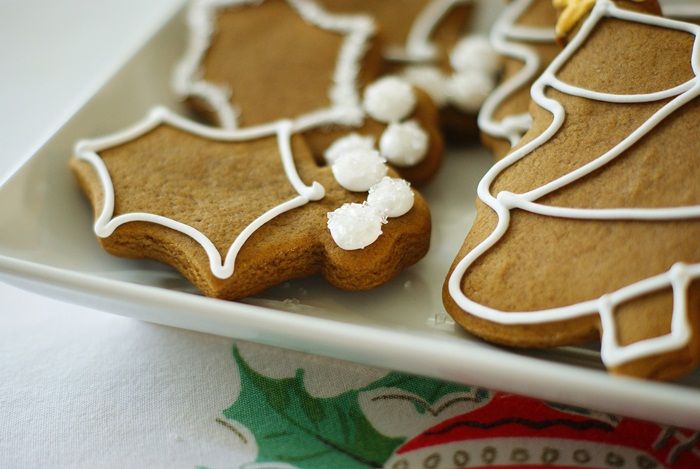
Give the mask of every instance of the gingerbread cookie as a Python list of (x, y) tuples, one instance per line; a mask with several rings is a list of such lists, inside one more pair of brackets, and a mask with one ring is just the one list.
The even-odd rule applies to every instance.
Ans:
[(353, 132), (373, 138), (382, 148), (382, 154), (402, 176), (416, 183), (427, 181), (439, 168), (443, 149), (436, 110), (429, 97), (398, 77), (379, 78), (382, 59), (372, 40), (377, 30), (373, 20), (366, 16), (329, 13), (313, 0), (195, 0), (188, 13), (190, 33), (188, 48), (173, 75), (173, 89), (210, 122), (227, 129), (240, 129), (267, 124), (282, 119), (290, 119), (296, 131), (303, 133), (315, 157), (321, 162), (327, 149), (337, 140)]
[(531, 126), (532, 118), (528, 111), (530, 100), (530, 86), (562, 49), (555, 39), (554, 27), (557, 19), (557, 13), (551, 0), (513, 0), (503, 11), (492, 28), (491, 37), (492, 46), (502, 57), (504, 67), (500, 84), (485, 101), (479, 115), (478, 122), (483, 142), (492, 152), (497, 159), (502, 158), (520, 140), (522, 136)]
[(365, 13), (375, 18), (379, 25), (383, 44), (382, 50), (386, 72), (399, 74), (429, 94), (440, 109), (442, 127), (451, 135), (462, 140), (473, 137), (475, 132), (475, 116), (484, 100), (494, 87), (495, 77), (500, 68), (500, 62), (485, 38), (469, 35), (470, 21), (476, 6), (472, 0), (319, 0), (329, 11), (347, 13)]
[[(519, 141), (532, 124), (532, 118), (528, 110), (530, 103), (530, 88), (535, 80), (561, 51), (561, 46), (556, 39), (557, 35), (555, 28), (558, 17), (558, 10), (555, 4), (563, 9), (563, 3), (555, 0), (514, 0), (506, 8), (493, 26), (491, 40), (493, 47), (503, 56), (504, 70), (499, 85), (484, 103), (480, 113), (478, 123), (484, 145), (491, 150), (495, 158), (499, 159), (506, 155)], [(592, 2), (577, 3), (576, 8), (580, 14), (580, 8), (590, 6)], [(575, 10), (567, 10), (575, 15)]]
[(205, 295), (232, 300), (252, 295), (282, 281), (320, 273), (334, 286), (349, 290), (365, 290), (383, 283), (422, 257), (429, 250), (430, 216), (425, 200), (388, 169), (375, 149), (339, 151), (334, 165), (319, 168), (302, 136), (294, 134), (293, 122), (284, 121), (238, 130), (215, 129), (187, 120), (163, 108), (156, 108), (142, 121), (128, 129), (106, 137), (77, 143), (71, 166), (95, 211), (95, 232), (104, 248), (113, 255), (134, 258), (150, 258), (174, 266)]
[(699, 140), (694, 137), (700, 111), (699, 26), (625, 8), (658, 12), (656, 1), (626, 2), (599, 0), (589, 9), (579, 9), (583, 19), (569, 15), (559, 30), (573, 32), (567, 46), (531, 87), (533, 126), (510, 154), (495, 164), (480, 183), (477, 218), (446, 280), (444, 292), (444, 306), (460, 325), (485, 339), (514, 346), (546, 347), (580, 343), (601, 336), (601, 361), (615, 373), (668, 380), (693, 370), (700, 359), (700, 256), (697, 246), (700, 229)]

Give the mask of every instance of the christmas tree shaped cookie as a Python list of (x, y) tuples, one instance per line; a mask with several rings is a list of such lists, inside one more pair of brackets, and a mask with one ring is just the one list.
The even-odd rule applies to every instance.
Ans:
[(440, 107), (442, 127), (453, 135), (462, 139), (473, 136), (475, 116), (484, 100), (493, 88), (495, 76), (500, 67), (500, 61), (485, 39), (469, 35), (470, 21), (476, 6), (472, 0), (319, 0), (329, 11), (345, 13), (365, 13), (376, 19), (380, 29), (385, 71), (400, 74), (417, 86), (429, 93), (435, 103)]
[(206, 295), (226, 299), (237, 299), (254, 294), (281, 281), (320, 273), (334, 286), (350, 290), (363, 290), (382, 284), (427, 253), (430, 235), (430, 216), (426, 203), (405, 181), (395, 178), (375, 150), (342, 152), (333, 166), (318, 167), (301, 135), (294, 135), (293, 122), (286, 121), (240, 130), (214, 129), (180, 117), (164, 108), (155, 108), (144, 120), (125, 130), (109, 136), (77, 143), (71, 165), (95, 212), (95, 232), (104, 248), (112, 254), (130, 258), (151, 258), (173, 266)]
[(571, 36), (566, 47), (531, 88), (534, 123), (519, 146), (487, 172), (478, 189), (478, 216), (446, 280), (443, 300), (450, 314), (466, 329), (489, 340), (514, 346), (545, 347), (579, 343), (600, 336), (602, 361), (613, 372), (667, 380), (693, 370), (700, 358), (700, 251), (696, 248), (700, 233), (700, 186), (695, 182), (699, 176), (700, 139), (694, 137), (700, 117), (700, 61), (697, 25), (671, 20), (650, 13), (658, 11), (656, 1), (618, 2), (599, 0), (595, 2), (569, 2), (557, 28)]
[(369, 16), (329, 13), (313, 0), (200, 0), (192, 3), (188, 16), (190, 32), (188, 47), (173, 76), (173, 89), (212, 124), (229, 129), (265, 125), (281, 119), (292, 120), (295, 131), (303, 132), (316, 159), (321, 162), (329, 148), (340, 139), (349, 135), (369, 139), (378, 146), (384, 158), (404, 177), (414, 182), (425, 182), (438, 170), (442, 156), (442, 139), (437, 129), (438, 119), (437, 112), (429, 97), (398, 77), (380, 78), (381, 57), (374, 41), (377, 26)]
[(530, 87), (561, 50), (560, 42), (556, 38), (555, 26), (558, 18), (558, 9), (562, 9), (566, 3), (555, 0), (515, 0), (506, 7), (494, 25), (491, 34), (491, 41), (495, 49), (503, 56), (504, 68), (500, 84), (486, 100), (480, 112), (478, 121), (483, 143), (489, 148), (497, 159), (501, 158), (515, 146), (532, 124), (532, 117), (529, 112), (530, 98)]

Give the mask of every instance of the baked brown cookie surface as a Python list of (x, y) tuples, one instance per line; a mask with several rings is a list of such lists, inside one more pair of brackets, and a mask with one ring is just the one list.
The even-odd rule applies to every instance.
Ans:
[(173, 83), (175, 90), (209, 123), (229, 129), (262, 125), (281, 119), (293, 119), (297, 131), (303, 131), (317, 161), (323, 161), (325, 152), (332, 142), (352, 132), (380, 140), (396, 142), (406, 136), (395, 127), (412, 121), (411, 150), (396, 144), (384, 155), (402, 176), (416, 183), (428, 181), (439, 167), (443, 151), (442, 138), (438, 130), (438, 116), (431, 99), (397, 77), (381, 80), (382, 56), (376, 36), (376, 25), (370, 17), (359, 15), (332, 14), (313, 0), (230, 0), (226, 1), (200, 0), (192, 3), (188, 16), (190, 32), (188, 49), (174, 72)]
[[(301, 135), (293, 135), (290, 122), (280, 122), (271, 127), (240, 131), (225, 131), (199, 125), (159, 107), (136, 126), (110, 136), (78, 143), (71, 166), (95, 211), (95, 231), (103, 247), (112, 254), (125, 257), (154, 259), (175, 267), (205, 295), (227, 299), (247, 297), (282, 281), (321, 273), (331, 284), (346, 290), (365, 290), (386, 282), (404, 268), (418, 261), (428, 250), (430, 235), (430, 214), (424, 199), (384, 167), (370, 166), (369, 183), (334, 167), (318, 167)], [(364, 155), (355, 156), (351, 162), (362, 169)]]
[(599, 0), (573, 25), (566, 49), (532, 86), (533, 125), (516, 148), (490, 170), (480, 184), (477, 219), (449, 273), (444, 292), (445, 307), (465, 329), (494, 342), (523, 347), (547, 347), (574, 344), (601, 336), (603, 363), (616, 373), (667, 380), (691, 371), (700, 360), (700, 251), (696, 248), (700, 229), (700, 185), (692, 183), (699, 175), (700, 140), (693, 138), (700, 114), (697, 57), (693, 56), (700, 30), (696, 25), (671, 22), (655, 15), (633, 12), (625, 8), (658, 12), (657, 2), (616, 2)]

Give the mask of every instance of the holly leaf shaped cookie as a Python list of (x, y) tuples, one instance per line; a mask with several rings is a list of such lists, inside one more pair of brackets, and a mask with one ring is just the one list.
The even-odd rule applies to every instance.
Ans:
[[(225, 131), (200, 125), (158, 107), (138, 124), (112, 136), (78, 143), (71, 165), (96, 212), (95, 230), (104, 249), (115, 255), (134, 258), (150, 258), (172, 265), (206, 295), (226, 299), (243, 298), (285, 280), (321, 273), (332, 285), (349, 290), (365, 290), (385, 282), (427, 253), (430, 234), (430, 217), (426, 202), (399, 180), (373, 175), (382, 182), (374, 185), (370, 197), (366, 187), (346, 189), (337, 182), (333, 168), (317, 166), (301, 136), (293, 134), (293, 125), (287, 121), (241, 131)], [(385, 201), (403, 193), (402, 210), (392, 213)], [(335, 232), (327, 228), (329, 213), (333, 215)], [(414, 203), (406, 205), (406, 196)]]
[(314, 156), (321, 163), (328, 146), (353, 131), (371, 138), (389, 148), (383, 155), (402, 176), (416, 183), (428, 180), (438, 170), (442, 156), (442, 139), (437, 129), (438, 119), (436, 109), (427, 96), (397, 78), (375, 83), (380, 73), (381, 56), (372, 39), (376, 28), (372, 18), (359, 15), (341, 15), (329, 13), (312, 0), (228, 0), (224, 1), (200, 0), (192, 3), (188, 16), (190, 35), (188, 49), (173, 74), (173, 89), (211, 123), (229, 129), (264, 125), (282, 119), (291, 119), (297, 128), (303, 131)]
[[(697, 52), (700, 27), (620, 8), (612, 1), (598, 0), (562, 53), (532, 87), (534, 124), (518, 147), (490, 170), (479, 185), (478, 215), (445, 285), (444, 303), (457, 322), (478, 335), (494, 341), (515, 346), (541, 347), (574, 344), (600, 336), (602, 361), (614, 372), (666, 380), (688, 372), (700, 361), (700, 317), (698, 310), (700, 263), (697, 240), (700, 235), (700, 190), (697, 184), (700, 141), (692, 137), (700, 115)], [(656, 2), (634, 2), (636, 8), (658, 9)]]

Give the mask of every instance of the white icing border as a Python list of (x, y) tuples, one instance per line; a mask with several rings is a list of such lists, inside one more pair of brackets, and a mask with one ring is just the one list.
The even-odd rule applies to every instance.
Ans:
[[(609, 367), (620, 365), (633, 360), (679, 349), (688, 343), (691, 334), (686, 305), (686, 289), (692, 280), (700, 277), (700, 264), (677, 263), (668, 271), (632, 284), (593, 300), (562, 307), (536, 311), (511, 312), (501, 311), (478, 303), (467, 297), (461, 289), (461, 282), (468, 268), (503, 237), (509, 226), (511, 209), (517, 208), (547, 216), (596, 220), (615, 219), (641, 220), (660, 219), (700, 218), (700, 206), (677, 207), (665, 209), (630, 208), (624, 209), (574, 209), (537, 204), (536, 200), (582, 178), (615, 159), (642, 138), (676, 110), (700, 95), (700, 81), (697, 77), (700, 72), (700, 26), (656, 16), (638, 13), (618, 8), (609, 0), (598, 0), (577, 34), (531, 88), (532, 99), (539, 105), (553, 114), (553, 120), (549, 127), (533, 140), (495, 164), (478, 184), (478, 197), (498, 215), (498, 222), (494, 231), (459, 262), (448, 280), (449, 293), (459, 307), (477, 317), (501, 324), (534, 324), (549, 323), (598, 314), (603, 328), (601, 350), (602, 361)], [(612, 17), (628, 21), (674, 29), (695, 35), (691, 61), (695, 77), (682, 85), (660, 92), (632, 95), (619, 95), (590, 91), (567, 84), (554, 76), (585, 41), (603, 17)], [(505, 191), (493, 196), (489, 189), (499, 174), (551, 139), (561, 127), (565, 119), (565, 111), (561, 103), (544, 95), (547, 87), (588, 99), (618, 103), (637, 103), (672, 98), (631, 134), (605, 153), (581, 167), (542, 186), (523, 194), (515, 194)], [(674, 302), (671, 334), (643, 340), (626, 346), (619, 346), (614, 319), (614, 308), (625, 302), (667, 287), (672, 287)]]
[[(554, 25), (550, 28), (524, 27), (516, 24), (519, 19), (532, 4), (534, 0), (514, 0), (504, 10), (494, 24), (491, 33), (491, 42), (494, 48), (499, 54), (523, 62), (523, 67), (514, 75), (499, 85), (484, 102), (478, 117), (478, 125), (481, 131), (495, 138), (507, 139), (512, 147), (516, 145), (531, 126), (532, 118), (528, 112), (507, 116), (499, 121), (494, 118), (494, 113), (504, 102), (534, 78), (540, 66), (540, 58), (533, 48), (521, 42), (540, 43), (556, 43), (556, 37)], [(663, 16), (679, 19), (700, 19), (700, 4), (695, 3), (663, 5)]]
[[(368, 42), (376, 29), (373, 21), (370, 17), (362, 15), (339, 15), (329, 13), (311, 0), (286, 0), (291, 7), (305, 20), (323, 29), (346, 35), (339, 54), (333, 78), (334, 83), (329, 92), (331, 106), (296, 116), (289, 116), (297, 132), (324, 125), (335, 124), (354, 126), (362, 125), (364, 118), (357, 82), (362, 58), (367, 48)], [(230, 91), (205, 80), (201, 76), (200, 64), (210, 45), (217, 10), (224, 8), (260, 4), (263, 0), (197, 0), (192, 3), (187, 16), (190, 35), (186, 52), (175, 68), (172, 79), (172, 88), (182, 98), (193, 97), (201, 99), (216, 113), (220, 126), (226, 129), (234, 129), (238, 127), (237, 110), (229, 103)]]
[(384, 56), (389, 60), (407, 62), (430, 62), (436, 60), (438, 52), (435, 44), (431, 41), (430, 37), (435, 28), (452, 9), (457, 6), (471, 4), (473, 0), (431, 0), (414, 20), (404, 45), (389, 47), (384, 51)]
[(494, 118), (494, 114), (503, 102), (534, 79), (540, 67), (540, 58), (533, 48), (516, 41), (539, 43), (555, 43), (555, 32), (554, 25), (550, 28), (527, 27), (515, 25), (519, 19), (532, 4), (534, 0), (515, 0), (506, 7), (493, 26), (491, 33), (491, 42), (495, 50), (502, 55), (523, 62), (522, 68), (514, 75), (500, 84), (484, 102), (478, 117), (478, 125), (481, 131), (495, 138), (502, 138), (508, 140), (511, 146), (515, 146), (522, 136), (530, 127), (532, 123), (532, 118), (529, 113), (510, 115), (499, 121)]
[[(131, 127), (119, 132), (101, 138), (80, 141), (75, 146), (75, 157), (92, 165), (99, 177), (103, 190), (104, 198), (102, 210), (94, 224), (94, 230), (97, 236), (103, 238), (109, 237), (118, 227), (124, 224), (137, 221), (153, 223), (178, 231), (190, 237), (200, 244), (208, 256), (211, 270), (214, 276), (220, 279), (230, 278), (234, 272), (236, 258), (240, 250), (250, 236), (264, 224), (283, 213), (325, 197), (325, 188), (315, 180), (310, 186), (305, 185), (298, 175), (291, 150), (291, 137), (293, 126), (290, 121), (280, 121), (269, 125), (249, 128), (242, 130), (225, 130), (204, 126), (184, 118), (163, 107), (156, 107), (150, 111), (146, 117)], [(220, 254), (210, 239), (193, 227), (160, 215), (138, 212), (124, 214), (114, 217), (114, 188), (107, 167), (97, 152), (137, 139), (162, 124), (167, 124), (178, 129), (206, 138), (220, 141), (235, 142), (251, 140), (276, 135), (281, 158), (287, 178), (299, 195), (269, 210), (257, 218), (238, 235), (229, 249), (223, 262)]]

